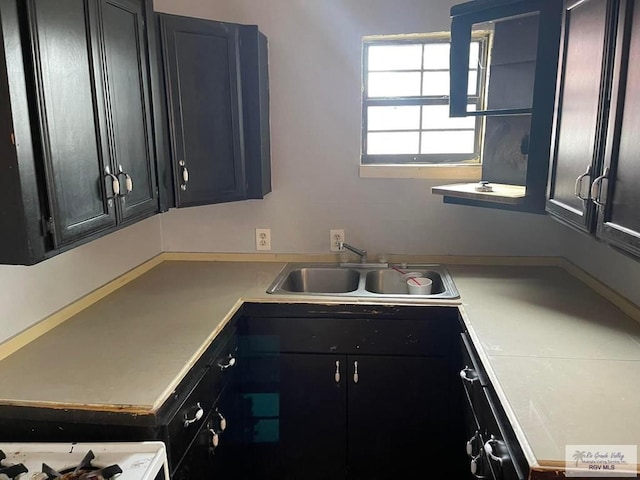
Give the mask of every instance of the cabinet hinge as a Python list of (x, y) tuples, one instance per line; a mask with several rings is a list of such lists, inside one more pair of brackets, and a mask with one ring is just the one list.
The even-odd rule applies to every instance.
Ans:
[(50, 217), (46, 218), (42, 218), (41, 223), (43, 236), (44, 235), (52, 234), (54, 230), (54, 222), (53, 217)]

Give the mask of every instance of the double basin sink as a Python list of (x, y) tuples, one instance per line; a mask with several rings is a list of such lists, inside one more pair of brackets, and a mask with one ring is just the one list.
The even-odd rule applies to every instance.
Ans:
[(459, 293), (448, 271), (442, 265), (421, 265), (415, 264), (403, 265), (402, 272), (419, 272), (422, 276), (432, 280), (432, 289), (430, 294), (422, 295), (409, 294), (406, 280), (401, 272), (391, 267), (382, 267), (378, 265), (357, 264), (357, 266), (340, 266), (340, 264), (311, 264), (289, 263), (281, 272), (267, 290), (269, 294), (321, 295), (360, 297), (402, 297), (452, 299), (459, 298)]

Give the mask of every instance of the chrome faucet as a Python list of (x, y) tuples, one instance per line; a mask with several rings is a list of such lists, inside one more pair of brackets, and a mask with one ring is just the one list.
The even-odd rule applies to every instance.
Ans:
[(346, 249), (360, 256), (360, 263), (367, 263), (367, 251), (365, 250), (361, 250), (353, 246), (348, 244), (345, 242), (340, 242), (339, 245), (340, 250)]

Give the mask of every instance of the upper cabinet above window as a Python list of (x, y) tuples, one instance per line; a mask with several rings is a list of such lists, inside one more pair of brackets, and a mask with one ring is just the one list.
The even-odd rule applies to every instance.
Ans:
[[(444, 195), (445, 202), (539, 213), (544, 213), (545, 196), (559, 44), (562, 4), (556, 0), (524, 0), (516, 1), (495, 0), (470, 2), (452, 7), (451, 41), (450, 116), (480, 118), (484, 128), (484, 135), (481, 142), (482, 162), (482, 182), (474, 184), (443, 185), (432, 189), (433, 193)], [(470, 109), (474, 82), (473, 71), (483, 72), (479, 106)], [(488, 47), (486, 55), (478, 55), (472, 40), (479, 35), (487, 35)]]

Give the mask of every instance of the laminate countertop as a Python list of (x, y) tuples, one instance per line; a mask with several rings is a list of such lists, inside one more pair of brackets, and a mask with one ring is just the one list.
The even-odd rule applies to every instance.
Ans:
[[(459, 300), (409, 301), (417, 303), (458, 306), (470, 335), (532, 468), (557, 468), (564, 464), (565, 444), (640, 445), (640, 324), (565, 270), (558, 267), (508, 267), (447, 265), (461, 296)], [(165, 261), (1, 361), (0, 366), (0, 404), (123, 411), (150, 413), (158, 408), (244, 302), (297, 302), (330, 304), (379, 303), (392, 304), (408, 302), (385, 299), (374, 303), (370, 298), (317, 296), (273, 296), (265, 291), (285, 264), (257, 262), (199, 262)]]

